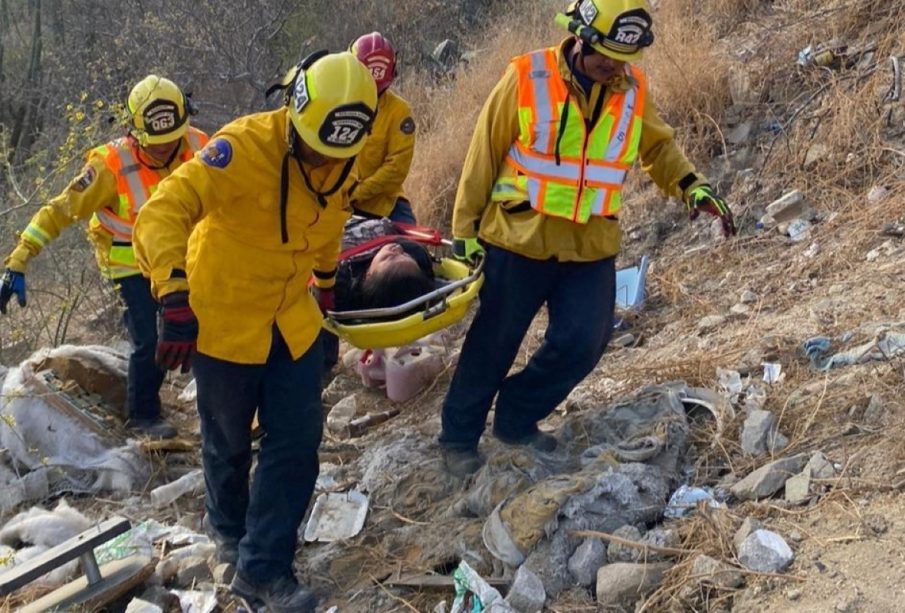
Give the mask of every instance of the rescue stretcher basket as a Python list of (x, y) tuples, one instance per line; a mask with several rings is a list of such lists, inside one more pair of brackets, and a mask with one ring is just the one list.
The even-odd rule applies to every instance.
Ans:
[[(404, 346), (428, 335), (453, 325), (463, 318), (472, 302), (477, 296), (484, 281), (482, 259), (473, 267), (450, 257), (434, 257), (434, 273), (439, 282), (438, 287), (429, 293), (403, 304), (390, 308), (344, 311), (328, 311), (324, 319), (323, 327), (355, 347), (363, 349), (374, 349)], [(386, 242), (393, 239), (404, 238), (427, 246), (451, 248), (451, 241), (444, 239), (438, 231), (432, 229), (396, 223), (400, 234), (380, 239)], [(359, 253), (370, 245), (363, 245), (342, 254), (343, 258)]]

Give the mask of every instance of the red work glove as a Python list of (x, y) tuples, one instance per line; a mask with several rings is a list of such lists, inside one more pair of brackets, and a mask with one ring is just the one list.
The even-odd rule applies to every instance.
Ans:
[(686, 201), (690, 220), (695, 220), (699, 215), (703, 211), (720, 219), (724, 236), (728, 237), (737, 234), (737, 229), (735, 225), (732, 213), (727, 203), (713, 192), (711, 186), (705, 184), (695, 188), (690, 193)]
[(190, 369), (192, 356), (195, 350), (198, 333), (198, 322), (189, 304), (188, 297), (188, 292), (180, 291), (166, 295), (160, 299), (162, 306), (160, 313), (158, 332), (158, 344), (156, 358), (158, 365), (167, 370), (171, 370), (181, 367), (181, 372), (186, 374)]
[(326, 315), (327, 311), (335, 311), (335, 293), (333, 288), (319, 288), (315, 286), (311, 289), (314, 296), (322, 313)]

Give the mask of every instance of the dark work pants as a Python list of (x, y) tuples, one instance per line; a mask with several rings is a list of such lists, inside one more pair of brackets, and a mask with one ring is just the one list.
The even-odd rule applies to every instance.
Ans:
[(165, 371), (159, 368), (155, 358), (157, 342), (157, 310), (158, 306), (151, 293), (149, 280), (140, 274), (114, 280), (114, 284), (126, 307), (124, 321), (130, 336), (133, 350), (129, 358), (127, 389), (127, 408), (130, 419), (157, 419), (160, 415), (160, 403), (159, 392), (165, 377)]
[[(445, 447), (476, 448), (495, 396), (496, 402), (494, 429), (507, 437), (521, 437), (535, 432), (539, 421), (547, 417), (580, 381), (596, 366), (606, 347), (612, 333), (615, 296), (615, 273), (614, 258), (584, 263), (533, 260), (503, 249), (488, 247), (484, 270), (485, 281), (480, 294), (480, 307), (465, 340), (458, 365), (443, 407), (440, 441)], [(534, 317), (544, 303), (548, 306), (549, 322), (543, 343), (520, 372), (507, 376), (523, 339)]]
[[(202, 453), (206, 487), (206, 509), (209, 525), (222, 537), (239, 541), (239, 572), (247, 579), (262, 584), (291, 573), (298, 538), (297, 533), (311, 498), (319, 470), (317, 451), (322, 437), (321, 380), (323, 356), (319, 340), (298, 360), (293, 360), (279, 331), (274, 326), (273, 343), (266, 364), (246, 365), (222, 360), (198, 353), (193, 360), (193, 370), (197, 383), (197, 403), (201, 421)], [(264, 432), (252, 485), (248, 483), (251, 464), (251, 427), (256, 408)]]

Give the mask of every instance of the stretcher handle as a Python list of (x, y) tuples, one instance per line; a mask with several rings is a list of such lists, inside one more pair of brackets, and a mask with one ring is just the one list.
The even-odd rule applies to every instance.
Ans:
[[(418, 306), (439, 298), (445, 299), (451, 293), (474, 282), (482, 273), (485, 261), (481, 258), (469, 276), (460, 279), (401, 305), (379, 309), (366, 309), (350, 311), (327, 311), (327, 316), (336, 321), (340, 321), (352, 319), (392, 317), (409, 311)], [(435, 315), (440, 313), (432, 313)]]

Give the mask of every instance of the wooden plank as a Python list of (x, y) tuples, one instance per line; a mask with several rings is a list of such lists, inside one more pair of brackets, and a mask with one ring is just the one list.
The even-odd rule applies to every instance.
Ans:
[[(448, 589), (454, 588), (454, 577), (447, 575), (434, 575), (424, 574), (422, 575), (407, 575), (397, 578), (390, 578), (383, 582), (386, 585), (396, 587), (425, 588)], [(493, 587), (506, 587), (510, 584), (505, 578), (483, 578), (487, 583)]]
[(24, 586), (64, 563), (77, 558), (82, 554), (129, 530), (131, 526), (129, 520), (121, 517), (113, 517), (52, 548), (40, 555), (0, 575), (0, 596), (8, 594)]
[(137, 586), (142, 584), (153, 574), (157, 560), (148, 556), (136, 554), (121, 560), (114, 561), (101, 566), (101, 574), (103, 578), (100, 582), (89, 585), (86, 577), (82, 577), (61, 587), (18, 610), (21, 613), (37, 613), (45, 611), (68, 611), (76, 607), (80, 610), (93, 611), (121, 598)]
[(65, 393), (52, 387), (45, 378), (47, 371), (41, 371), (26, 380), (26, 384), (32, 388), (35, 394), (42, 396), (43, 400), (65, 415), (75, 420), (103, 440), (114, 441), (124, 441), (124, 438), (117, 435), (114, 428), (109, 424), (102, 423), (95, 416), (85, 412), (73, 404)]

